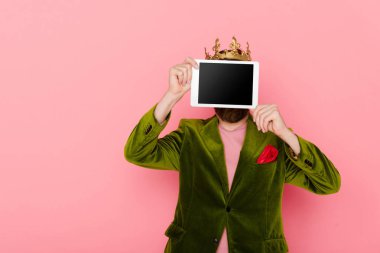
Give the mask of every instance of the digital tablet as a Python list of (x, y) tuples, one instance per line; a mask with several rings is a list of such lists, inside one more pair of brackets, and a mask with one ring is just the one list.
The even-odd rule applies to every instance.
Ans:
[(259, 62), (255, 61), (216, 60), (194, 59), (198, 64), (199, 68), (197, 69), (192, 66), (191, 95), (191, 106), (196, 107), (212, 107), (235, 108), (256, 108), (258, 100)]

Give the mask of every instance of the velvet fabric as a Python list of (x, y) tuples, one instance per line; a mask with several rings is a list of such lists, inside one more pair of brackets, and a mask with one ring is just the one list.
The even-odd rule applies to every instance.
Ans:
[[(250, 113), (247, 123), (245, 138), (232, 184), (229, 191), (223, 144), (218, 127), (218, 118), (214, 115), (206, 119), (181, 119), (178, 128), (162, 138), (158, 138), (160, 132), (164, 129), (171, 117), (171, 110), (162, 125), (153, 117), (157, 102), (141, 118), (130, 134), (124, 148), (124, 157), (129, 162), (145, 168), (165, 170), (175, 170), (179, 172), (179, 195), (173, 219), (164, 233), (168, 238), (164, 251), (166, 253), (215, 253), (225, 225), (228, 236), (229, 252), (240, 253), (281, 253), (288, 252), (288, 247), (284, 233), (281, 213), (283, 186), (287, 183), (303, 188), (313, 193), (323, 195), (339, 192), (341, 181), (340, 174), (333, 164), (316, 145), (297, 135), (301, 149), (298, 159), (294, 159), (288, 150), (288, 144), (271, 132), (261, 133), (257, 128)], [(255, 162), (267, 144), (273, 145), (279, 151), (276, 160), (268, 163), (259, 164)]]

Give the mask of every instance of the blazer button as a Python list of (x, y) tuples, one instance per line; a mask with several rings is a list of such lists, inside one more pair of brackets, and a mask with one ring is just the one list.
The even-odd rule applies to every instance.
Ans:
[(226, 209), (227, 212), (230, 212), (231, 208), (230, 206), (227, 206)]
[(214, 244), (218, 244), (218, 238), (213, 238), (213, 242)]

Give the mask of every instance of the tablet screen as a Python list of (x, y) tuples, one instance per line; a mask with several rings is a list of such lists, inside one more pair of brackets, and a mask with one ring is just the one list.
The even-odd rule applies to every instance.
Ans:
[(220, 104), (243, 105), (250, 105), (252, 104), (254, 64), (250, 64), (211, 63), (199, 62), (199, 79), (198, 102), (200, 104)]

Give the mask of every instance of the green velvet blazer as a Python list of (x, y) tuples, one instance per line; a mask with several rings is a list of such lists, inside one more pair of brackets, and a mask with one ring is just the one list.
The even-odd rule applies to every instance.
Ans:
[[(229, 252), (240, 253), (279, 253), (288, 252), (288, 246), (284, 235), (281, 210), (283, 189), (285, 182), (300, 187), (313, 193), (322, 195), (337, 193), (340, 188), (340, 174), (333, 164), (317, 146), (297, 135), (301, 149), (298, 159), (294, 159), (288, 149), (288, 144), (271, 132), (261, 133), (249, 113), (245, 138), (230, 191), (229, 190), (223, 143), (218, 128), (218, 119), (215, 115), (206, 119), (181, 119), (178, 128), (161, 138), (157, 138), (170, 119), (171, 110), (162, 125), (153, 117), (157, 102), (141, 118), (129, 136), (124, 148), (124, 158), (131, 163), (147, 168), (165, 170), (175, 170), (179, 172), (179, 195), (173, 219), (164, 233), (168, 238), (164, 252), (181, 253), (211, 253), (216, 252), (223, 231), (226, 226), (229, 248)], [(279, 152), (276, 160), (262, 164), (256, 164), (256, 160), (267, 144), (275, 146)]]

